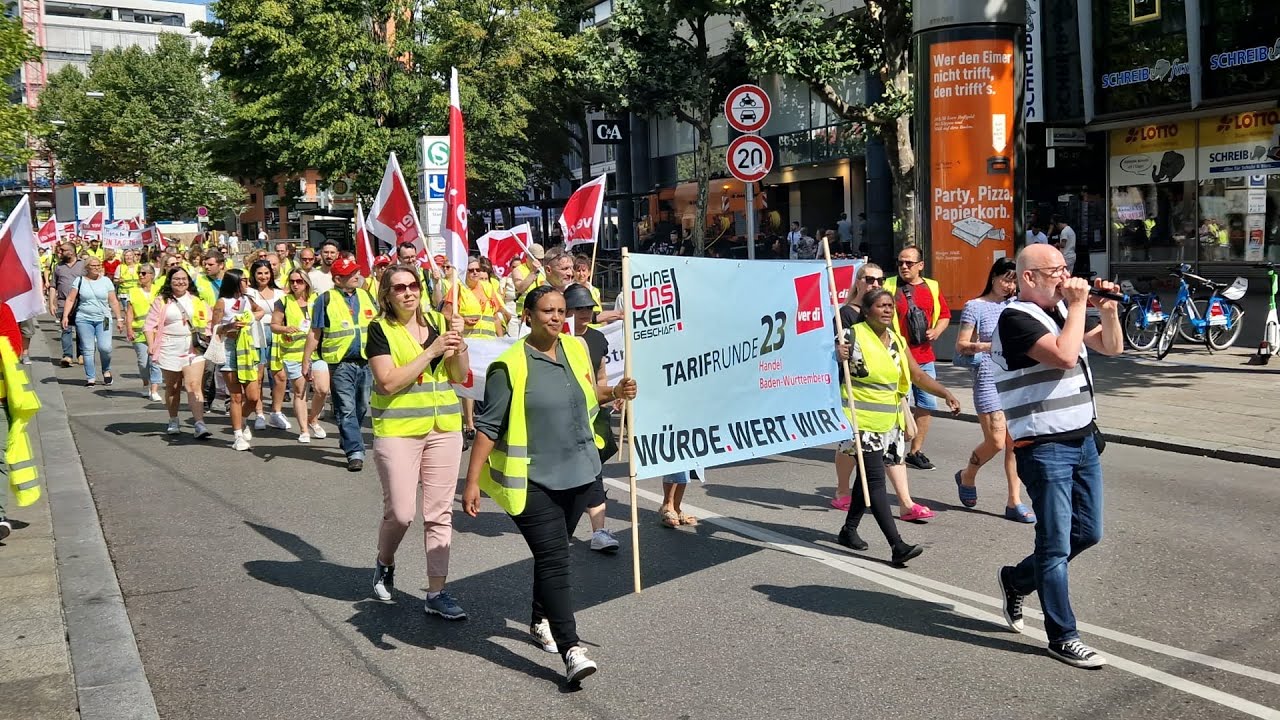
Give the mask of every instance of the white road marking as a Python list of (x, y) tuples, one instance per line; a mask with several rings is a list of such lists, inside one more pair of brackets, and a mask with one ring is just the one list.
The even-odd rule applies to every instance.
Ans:
[[(967, 617), (992, 623), (997, 628), (1005, 628), (1003, 618), (974, 606), (958, 602), (925, 589), (930, 588), (988, 606), (1001, 607), (1002, 601), (900, 570), (891, 570), (852, 556), (828, 551), (816, 545), (702, 508), (684, 504), (683, 509), (705, 521), (741, 535), (755, 539), (779, 550), (811, 559), (826, 566), (855, 576), (917, 599), (938, 604)], [(1110, 665), (1133, 674), (1257, 718), (1280, 720), (1279, 710), (1203, 685), (1107, 652)], [(1096, 626), (1080, 624), (1080, 628), (1086, 632), (1161, 654), (1280, 685), (1280, 675), (1263, 670), (1169, 646)], [(637, 496), (659, 505), (663, 502), (660, 494), (638, 488)], [(1047, 638), (1043, 631), (1029, 627), (1021, 634), (1047, 644)], [(605, 478), (605, 483), (629, 493), (629, 484), (624, 480)], [(1026, 616), (1042, 620), (1042, 614), (1027, 609)]]

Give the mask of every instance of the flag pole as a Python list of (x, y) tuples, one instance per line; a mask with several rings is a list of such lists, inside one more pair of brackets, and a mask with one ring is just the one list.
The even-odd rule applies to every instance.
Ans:
[[(620, 421), (620, 433), (625, 437), (627, 445), (630, 503), (630, 514), (632, 537), (632, 564), (634, 593), (640, 593), (642, 589), (640, 567), (640, 555), (637, 478), (634, 432), (634, 412), (630, 411), (633, 400), (625, 400)], [(632, 347), (631, 316), (629, 312), (624, 312), (624, 378), (632, 377)], [(622, 248), (622, 269), (623, 289), (627, 287), (630, 268), (630, 261), (628, 249)]]
[[(865, 507), (871, 506), (867, 479), (852, 387), (852, 375), (849, 360), (842, 361), (844, 373), (844, 392), (849, 413), (856, 452), (856, 464), (862, 488), (862, 493)], [(826, 263), (829, 289), (833, 306), (837, 333), (837, 344), (843, 340), (844, 334), (843, 321), (839, 312), (838, 293), (835, 281), (829, 245), (829, 241), (824, 237), (822, 241), (823, 252)]]

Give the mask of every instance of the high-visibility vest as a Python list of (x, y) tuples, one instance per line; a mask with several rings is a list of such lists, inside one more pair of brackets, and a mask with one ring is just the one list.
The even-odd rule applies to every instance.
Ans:
[(133, 318), (132, 329), (134, 333), (132, 342), (147, 342), (143, 331), (143, 327), (150, 309), (159, 290), (158, 285), (154, 285), (149, 291), (137, 286), (127, 291), (127, 299), (133, 312)]
[[(493, 363), (505, 366), (508, 371), (512, 392), (505, 432), (497, 440), (482, 469), (479, 480), (480, 488), (510, 515), (520, 515), (525, 508), (529, 475), (528, 432), (528, 420), (525, 413), (525, 398), (528, 376), (528, 361), (526, 355), (526, 338), (522, 338), (501, 354)], [(579, 339), (562, 336), (560, 342), (571, 372), (585, 395), (589, 422), (593, 429), (594, 442), (597, 448), (604, 448), (605, 440), (593, 427), (599, 409), (595, 387), (595, 375), (585, 343)]]
[(463, 333), (465, 337), (497, 337), (495, 317), (497, 310), (496, 301), (490, 296), (483, 283), (475, 291), (465, 284), (460, 285), (458, 292), (458, 313), (467, 321), (474, 320), (475, 324), (465, 329)]
[[(935, 327), (940, 319), (941, 305), (940, 287), (938, 281), (923, 277), (923, 284), (930, 290), (932, 297), (933, 312), (930, 321), (930, 328)], [(883, 289), (893, 294), (895, 299), (895, 311), (893, 317), (893, 330), (902, 335), (896, 305), (896, 297), (898, 289), (898, 276), (885, 277)]]
[(601, 291), (594, 286), (589, 285), (588, 288), (593, 298), (594, 302), (593, 311), (596, 313), (602, 312)]
[[(535, 288), (547, 283), (545, 272), (541, 271), (537, 271), (537, 280), (529, 286), (524, 292), (519, 294), (516, 301), (517, 316), (522, 315), (524, 308), (526, 296)], [(521, 264), (516, 268), (524, 268), (526, 272), (524, 276), (515, 276), (513, 271), (513, 278), (517, 283), (534, 270), (526, 264)]]
[[(432, 432), (460, 432), (462, 428), (461, 404), (451, 385), (445, 361), (441, 360), (434, 371), (428, 366), (415, 382), (392, 395), (379, 394), (376, 390), (371, 394), (370, 403), (374, 435), (380, 437), (416, 437)], [(403, 325), (385, 318), (376, 319), (389, 344), (393, 361), (397, 367), (410, 363), (422, 352), (422, 348)], [(427, 320), (442, 334), (448, 330), (444, 315), (434, 311), (426, 311)]]
[(40, 499), (41, 492), (37, 467), (26, 428), (30, 420), (40, 408), (38, 397), (32, 389), (28, 378), (21, 366), (16, 352), (5, 339), (0, 338), (0, 400), (7, 407), (8, 429), (4, 456), (11, 490), (20, 508), (28, 506)]
[(131, 265), (122, 263), (118, 269), (118, 273), (119, 279), (117, 285), (117, 289), (122, 295), (139, 286), (139, 264), (136, 263)]
[[(1000, 332), (993, 334), (991, 356), (996, 366), (994, 380), (1010, 434), (1015, 441), (1053, 434), (1075, 431), (1087, 427), (1096, 417), (1093, 395), (1093, 385), (1087, 362), (1088, 350), (1082, 342), (1078, 361), (1072, 369), (1060, 369), (1037, 363), (1023, 369), (1009, 370), (1003, 351)], [(1007, 304), (1002, 313), (1021, 312), (1032, 316), (1056, 337), (1062, 330), (1043, 308), (1033, 303), (1017, 301)], [(1066, 306), (1060, 302), (1058, 309), (1063, 318), (1067, 316)]]
[(84, 255), (91, 256), (103, 261), (105, 254), (105, 249), (101, 247), (96, 249), (90, 248), (85, 248), (83, 252)]
[(279, 257), (279, 273), (278, 277), (282, 277), (286, 279), (286, 286), (287, 284), (287, 278), (298, 266), (292, 258), (284, 257)]
[[(902, 336), (895, 331), (891, 331), (891, 339), (897, 349), (899, 359), (895, 362), (887, 347), (871, 327), (863, 322), (852, 325), (856, 342), (861, 352), (869, 376), (862, 378), (853, 378), (852, 389), (856, 409), (857, 425), (860, 431), (879, 433), (890, 431), (902, 421), (900, 400), (910, 391), (910, 371), (907, 346)], [(853, 418), (846, 403), (844, 410), (846, 417), (852, 422)], [(847, 393), (842, 386), (841, 397), (847, 399)]]
[(355, 290), (359, 308), (358, 317), (353, 319), (344, 294), (336, 288), (325, 292), (326, 310), (326, 320), (319, 352), (321, 359), (330, 364), (336, 364), (343, 360), (356, 337), (360, 337), (360, 358), (367, 358), (367, 345), (366, 338), (367, 328), (376, 316), (376, 303), (366, 290), (360, 289)]
[[(272, 348), (271, 371), (276, 372), (283, 368), (283, 362), (302, 362), (308, 332), (301, 332), (295, 335), (276, 334)], [(308, 320), (311, 308), (309, 298), (305, 305), (299, 303), (292, 294), (284, 296), (281, 300), (284, 311), (284, 326), (289, 327), (301, 328), (303, 323)]]
[(207, 305), (212, 306), (216, 304), (219, 297), (219, 291), (213, 284), (212, 280), (205, 274), (201, 272), (192, 273), (189, 269), (188, 273), (192, 279), (195, 293)]

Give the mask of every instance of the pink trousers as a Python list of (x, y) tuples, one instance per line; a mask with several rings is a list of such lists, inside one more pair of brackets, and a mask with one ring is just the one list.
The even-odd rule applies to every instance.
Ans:
[(384, 510), (378, 538), (379, 557), (393, 557), (417, 512), (418, 489), (420, 485), (427, 572), (428, 577), (447, 577), (451, 544), (453, 503), (456, 494), (463, 440), (462, 432), (433, 432), (424, 436), (412, 437), (374, 437), (373, 457), (382, 483)]

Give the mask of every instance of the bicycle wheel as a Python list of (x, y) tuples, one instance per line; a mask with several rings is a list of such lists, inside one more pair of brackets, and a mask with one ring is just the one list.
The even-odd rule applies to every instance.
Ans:
[(1206, 342), (1214, 350), (1225, 350), (1234, 344), (1243, 330), (1243, 310), (1235, 301), (1223, 300), (1222, 302), (1227, 319), (1227, 324), (1222, 326), (1210, 326), (1206, 328)]
[(1154, 347), (1159, 337), (1162, 324), (1155, 322), (1146, 322), (1146, 310), (1140, 305), (1135, 304), (1129, 307), (1125, 314), (1124, 321), (1124, 338), (1134, 350), (1143, 351), (1149, 350)]
[(1175, 309), (1166, 319), (1160, 329), (1156, 346), (1157, 359), (1163, 360), (1171, 349), (1178, 334), (1178, 330), (1183, 314), (1180, 309)]
[[(1203, 331), (1197, 329), (1192, 323), (1191, 317), (1184, 311), (1181, 316), (1178, 328), (1178, 334), (1187, 342), (1192, 343), (1205, 344), (1205, 335)], [(1203, 320), (1206, 317), (1207, 307), (1207, 301), (1203, 299), (1190, 299), (1188, 302), (1192, 303), (1196, 312), (1196, 316)]]

